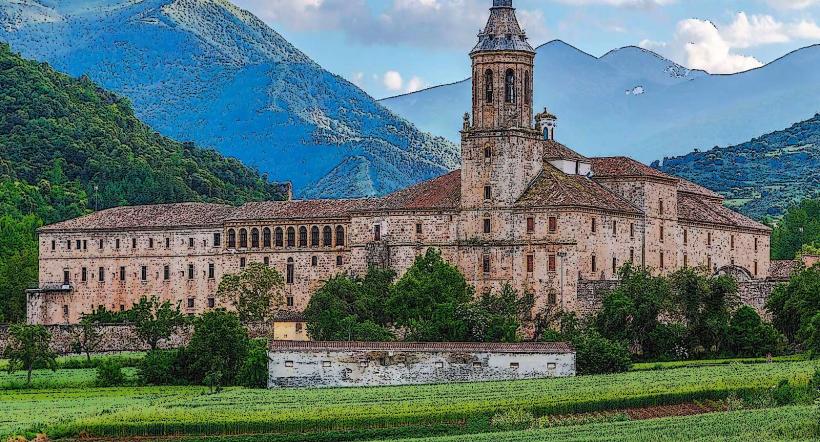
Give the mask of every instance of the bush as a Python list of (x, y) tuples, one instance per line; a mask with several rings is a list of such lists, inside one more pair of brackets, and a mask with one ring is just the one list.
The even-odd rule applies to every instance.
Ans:
[(183, 385), (187, 383), (181, 369), (180, 364), (181, 357), (184, 352), (180, 350), (153, 350), (148, 352), (139, 364), (137, 373), (140, 383), (148, 385)]
[(607, 339), (594, 330), (587, 330), (576, 337), (572, 342), (576, 350), (576, 367), (578, 374), (600, 374), (624, 372), (630, 370), (632, 363), (630, 352), (625, 344)]
[(267, 388), (269, 369), (268, 364), (267, 341), (260, 339), (250, 341), (248, 355), (238, 373), (236, 382), (239, 385), (250, 388)]
[(733, 355), (743, 357), (757, 357), (769, 354), (776, 354), (782, 351), (785, 338), (770, 325), (764, 323), (753, 308), (745, 306), (737, 310), (731, 320), (728, 333), (728, 346)]
[(771, 396), (776, 405), (781, 406), (794, 404), (798, 395), (795, 388), (791, 386), (788, 380), (784, 379), (771, 391)]
[(98, 366), (96, 370), (96, 382), (99, 387), (111, 387), (123, 385), (125, 382), (125, 376), (122, 371), (122, 367), (115, 360), (103, 360)]
[(208, 312), (196, 320), (195, 324), (194, 333), (188, 346), (184, 353), (185, 358), (183, 364), (188, 382), (196, 384), (201, 384), (208, 380), (207, 384), (212, 387), (230, 386), (235, 384), (237, 374), (246, 360), (248, 353), (249, 341), (246, 330), (241, 323), (237, 315), (220, 309)]
[(644, 357), (649, 359), (666, 361), (673, 360), (683, 360), (687, 358), (688, 354), (686, 341), (687, 331), (686, 327), (680, 324), (661, 324), (649, 333), (648, 339), (644, 348)]

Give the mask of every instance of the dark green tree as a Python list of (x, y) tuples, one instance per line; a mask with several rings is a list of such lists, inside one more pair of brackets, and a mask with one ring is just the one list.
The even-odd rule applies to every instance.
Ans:
[(526, 323), (533, 320), (534, 296), (528, 293), (521, 295), (508, 283), (503, 286), (501, 290), (488, 292), (483, 294), (475, 300), (463, 305), (458, 314), (468, 325), (468, 334), (459, 340), (467, 342), (517, 342), (522, 339), (521, 330)]
[(781, 352), (785, 338), (771, 324), (765, 324), (755, 310), (748, 306), (743, 306), (734, 313), (729, 326), (728, 335), (728, 346), (733, 356), (750, 357), (756, 357), (771, 354), (777, 354)]
[(190, 382), (197, 384), (205, 384), (213, 388), (234, 385), (237, 375), (245, 363), (248, 353), (250, 344), (246, 330), (236, 314), (221, 309), (217, 309), (206, 313), (195, 320), (193, 337), (185, 351), (187, 372)]
[(34, 368), (39, 366), (43, 366), (55, 371), (57, 367), (56, 355), (50, 348), (52, 335), (44, 326), (19, 324), (10, 326), (9, 332), (10, 340), (3, 353), (3, 357), (8, 359), (8, 372), (12, 373), (19, 369), (25, 370), (27, 374), (26, 385), (30, 385)]
[(820, 199), (805, 199), (798, 205), (790, 207), (772, 232), (771, 251), (773, 259), (786, 260), (794, 259), (804, 245), (820, 245)]
[(696, 269), (687, 268), (678, 271), (670, 276), (672, 298), (676, 315), (682, 318), (688, 327), (689, 345), (697, 353), (719, 354), (723, 350), (726, 342), (731, 312), (739, 303), (736, 280), (728, 276), (708, 276)]
[(807, 269), (802, 269), (793, 275), (788, 283), (777, 286), (767, 301), (766, 308), (772, 314), (774, 326), (788, 338), (790, 342), (801, 345), (805, 344), (811, 333), (810, 327), (813, 319), (820, 311), (820, 265)]
[(137, 337), (141, 340), (153, 350), (157, 349), (160, 341), (167, 339), (173, 335), (176, 331), (186, 323), (186, 319), (182, 314), (178, 304), (175, 308), (169, 301), (161, 302), (155, 295), (150, 298), (142, 297), (138, 303), (134, 305), (130, 313), (131, 318)]
[(272, 268), (261, 263), (249, 263), (240, 274), (228, 274), (222, 277), (216, 296), (229, 302), (233, 305), (242, 321), (247, 322), (263, 322), (271, 316), (272, 312), (280, 308), (284, 302), (284, 280), (279, 272)]

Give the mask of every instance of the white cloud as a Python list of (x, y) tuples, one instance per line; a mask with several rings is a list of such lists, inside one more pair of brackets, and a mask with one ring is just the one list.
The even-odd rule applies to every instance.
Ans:
[(389, 71), (384, 74), (383, 79), (383, 83), (386, 88), (391, 91), (396, 92), (402, 90), (403, 84), (403, 79), (400, 73), (396, 71)]
[(641, 47), (659, 52), (692, 69), (700, 69), (712, 73), (735, 73), (762, 66), (761, 62), (753, 57), (736, 52), (737, 50), (771, 44), (786, 43), (796, 39), (820, 39), (820, 27), (813, 21), (804, 20), (800, 22), (786, 23), (778, 21), (769, 15), (751, 15), (741, 12), (736, 15), (734, 21), (725, 26), (719, 27), (709, 21), (694, 19), (684, 20), (678, 23), (675, 35), (671, 42), (657, 42), (645, 40), (640, 43)]
[(676, 3), (677, 0), (554, 0), (560, 3), (577, 6), (598, 5), (604, 5), (617, 7), (636, 8), (640, 8), (647, 9)]
[[(425, 47), (449, 47), (462, 49), (470, 47), (476, 40), (475, 35), (486, 22), (490, 4), (488, 0), (391, 0), (377, 13), (363, 0), (232, 0), (238, 5), (249, 10), (276, 27), (281, 26), (294, 31), (335, 30), (343, 32), (346, 37), (361, 43), (374, 44), (406, 44)], [(519, 18), (535, 43), (546, 41), (547, 35), (542, 12), (538, 10), (517, 9)]]
[(795, 10), (805, 9), (812, 6), (820, 5), (820, 0), (766, 0), (770, 5), (776, 8), (781, 9), (797, 9)]
[(409, 80), (407, 85), (406, 92), (410, 93), (418, 91), (425, 87), (424, 81), (418, 76), (414, 76)]

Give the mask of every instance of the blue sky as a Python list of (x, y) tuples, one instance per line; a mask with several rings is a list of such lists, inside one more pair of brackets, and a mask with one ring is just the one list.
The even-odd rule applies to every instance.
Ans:
[[(820, 42), (820, 0), (514, 0), (518, 15), (534, 46), (559, 38), (597, 57), (620, 46), (635, 45), (651, 49), (687, 67), (703, 69), (713, 73), (732, 73), (750, 69), (769, 62), (795, 49)], [(232, 0), (236, 4), (256, 14), (324, 67), (354, 82), (375, 97), (381, 98), (467, 78), (470, 69), (467, 53), (474, 43), (476, 34), (486, 21), (491, 0)]]

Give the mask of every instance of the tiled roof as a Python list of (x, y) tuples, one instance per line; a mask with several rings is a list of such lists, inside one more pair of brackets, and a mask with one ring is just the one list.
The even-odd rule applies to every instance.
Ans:
[(341, 342), (297, 341), (271, 341), (269, 348), (273, 351), (391, 351), (418, 352), (482, 352), (505, 353), (571, 353), (575, 351), (568, 343), (559, 342), (549, 343), (421, 343), (389, 342)]
[(516, 205), (526, 207), (586, 207), (590, 208), (640, 214), (638, 210), (628, 202), (601, 185), (583, 176), (565, 174), (547, 162), (543, 167), (542, 172), (519, 199)]
[(788, 280), (800, 266), (800, 262), (795, 260), (772, 260), (770, 264), (770, 279), (779, 280)]
[(457, 209), (460, 205), (461, 189), (461, 171), (457, 170), (447, 174), (418, 184), (403, 190), (398, 191), (384, 197), (374, 209), (379, 210), (422, 210), (426, 209), (441, 210)]
[(692, 182), (678, 177), (679, 181), (678, 187), (678, 191), (690, 193), (699, 195), (714, 199), (721, 200), (721, 201), (725, 199), (722, 195)]
[(40, 231), (87, 230), (112, 230), (149, 229), (186, 226), (193, 227), (218, 226), (236, 209), (232, 206), (206, 203), (178, 203), (169, 204), (120, 207), (103, 210), (86, 216), (43, 227)]
[(685, 193), (678, 193), (678, 216), (680, 220), (713, 224), (733, 227), (737, 227), (760, 230), (770, 231), (770, 228), (738, 213), (727, 208), (720, 203), (712, 200), (701, 198), (696, 195)]
[(645, 177), (669, 180), (676, 180), (677, 178), (668, 175), (637, 161), (627, 157), (601, 157), (597, 158), (592, 158), (592, 168), (594, 176), (603, 177)]
[(479, 40), (477, 44), (471, 52), (471, 54), (488, 51), (520, 51), (532, 53), (536, 52), (527, 41), (526, 35), (521, 28), (515, 14), (515, 11), (512, 6), (512, 0), (494, 0), (486, 27), (479, 35)]
[(363, 198), (365, 199), (319, 200), (269, 201), (248, 203), (236, 209), (226, 222), (258, 220), (296, 219), (348, 218), (353, 211), (362, 210), (377, 204), (378, 199)]
[(552, 140), (544, 140), (543, 143), (545, 143), (544, 150), (544, 154), (543, 158), (547, 160), (558, 159), (589, 161), (589, 159), (562, 144)]

